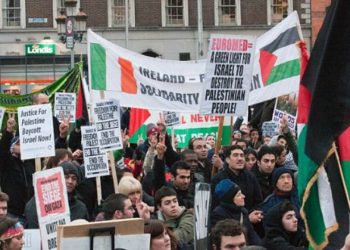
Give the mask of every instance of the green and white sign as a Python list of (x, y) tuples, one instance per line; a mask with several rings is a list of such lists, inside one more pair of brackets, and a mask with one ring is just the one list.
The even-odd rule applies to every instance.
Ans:
[(30, 55), (39, 55), (37, 56), (46, 55), (55, 55), (56, 51), (56, 44), (43, 44), (37, 43), (39, 44), (26, 44), (25, 47), (25, 55), (29, 56)]

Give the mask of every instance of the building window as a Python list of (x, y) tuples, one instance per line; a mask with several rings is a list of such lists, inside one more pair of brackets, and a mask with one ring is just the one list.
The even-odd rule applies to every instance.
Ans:
[(268, 0), (268, 23), (269, 25), (278, 23), (284, 18), (288, 16), (293, 10), (293, 5), (292, 0)]
[[(61, 15), (61, 11), (63, 10), (64, 11), (64, 15), (66, 15), (65, 10), (65, 3), (64, 5), (65, 0), (53, 0), (53, 6), (52, 4), (53, 10), (53, 27), (56, 28), (57, 28), (57, 25), (56, 18)], [(77, 0), (76, 11), (76, 13), (78, 13), (80, 8), (80, 0)]]
[(21, 27), (21, 1), (19, 0), (3, 0), (2, 12), (3, 16), (3, 27)]
[(228, 26), (237, 25), (241, 25), (241, 23), (240, 0), (216, 0), (214, 1), (215, 9), (214, 7), (215, 17), (215, 25), (218, 26), (223, 26), (227, 25)]
[(163, 0), (161, 1), (162, 5), (162, 25), (163, 27), (168, 26), (188, 26), (188, 0)]
[(126, 4), (128, 4), (128, 11), (129, 9), (128, 16), (128, 22), (129, 26), (134, 27), (135, 27), (135, 1), (133, 0), (109, 0), (108, 3), (108, 10), (109, 12), (108, 17), (109, 27), (125, 27), (125, 20), (126, 16), (125, 14)]

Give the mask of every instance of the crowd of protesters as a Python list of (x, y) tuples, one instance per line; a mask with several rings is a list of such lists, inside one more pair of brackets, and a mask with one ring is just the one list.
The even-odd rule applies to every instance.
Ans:
[[(148, 124), (146, 138), (135, 145), (129, 143), (127, 133), (129, 118), (127, 109), (122, 116), (123, 142), (124, 148), (116, 154), (122, 157), (123, 163), (116, 166), (119, 193), (115, 193), (112, 176), (101, 177), (102, 205), (98, 205), (95, 178), (85, 179), (80, 127), (89, 123), (84, 119), (78, 119), (74, 127), (70, 132), (68, 121), (64, 120), (60, 123), (53, 116), (55, 136), (56, 155), (47, 159), (42, 159), (43, 170), (59, 166), (63, 168), (67, 188), (71, 220), (82, 219), (90, 221), (98, 221), (139, 217), (144, 219), (145, 232), (151, 235), (150, 249), (194, 249), (194, 210), (195, 184), (199, 182), (210, 184), (212, 197), (209, 229), (212, 249), (307, 249), (308, 245), (305, 234), (304, 225), (299, 212), (300, 206), (297, 196), (296, 182), (298, 170), (295, 134), (288, 127), (286, 118), (282, 118), (279, 134), (273, 137), (262, 137), (260, 130), (238, 118), (232, 132), (232, 144), (221, 148), (219, 152), (215, 152), (215, 136), (209, 135), (205, 138), (193, 138), (188, 141), (188, 147), (181, 150), (172, 147), (172, 139), (166, 131), (165, 123), (160, 121), (156, 124)], [(23, 228), (39, 228), (34, 194), (32, 175), (35, 171), (34, 160), (21, 160), (20, 147), (15, 116), (9, 114), (0, 142), (0, 182), (2, 193), (0, 193), (0, 249), (8, 249), (12, 239), (17, 239), (16, 244), (22, 244)], [(48, 104), (48, 97), (42, 93), (33, 96), (33, 104)]]

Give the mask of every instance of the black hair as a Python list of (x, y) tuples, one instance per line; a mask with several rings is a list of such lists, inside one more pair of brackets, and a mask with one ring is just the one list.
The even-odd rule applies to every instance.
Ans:
[(216, 247), (217, 249), (221, 249), (221, 242), (222, 236), (238, 236), (242, 234), (243, 232), (245, 235), (245, 230), (244, 228), (239, 221), (232, 219), (226, 219), (218, 222), (212, 230), (211, 234), (211, 238), (212, 242)]
[(175, 177), (177, 176), (177, 171), (178, 169), (191, 170), (191, 167), (184, 161), (176, 161), (172, 166), (170, 170), (171, 174)]
[(262, 157), (267, 154), (271, 154), (275, 156), (276, 159), (276, 154), (275, 150), (271, 147), (267, 145), (263, 145), (258, 152), (257, 160), (261, 161)]
[(124, 210), (125, 204), (124, 206), (124, 201), (128, 199), (128, 196), (119, 193), (117, 194), (113, 194), (109, 195), (103, 203), (102, 208), (103, 213), (104, 211), (104, 216), (105, 220), (111, 220), (113, 217), (116, 210), (121, 211), (123, 212)]
[(166, 197), (167, 196), (176, 196), (177, 198), (177, 194), (175, 190), (169, 187), (164, 186), (157, 190), (154, 197), (154, 201), (156, 206), (160, 206), (161, 204), (162, 198)]
[(224, 152), (224, 154), (225, 158), (231, 157), (230, 156), (232, 151), (238, 149), (242, 151), (243, 152), (245, 151), (238, 145), (233, 145), (227, 148), (226, 149)]

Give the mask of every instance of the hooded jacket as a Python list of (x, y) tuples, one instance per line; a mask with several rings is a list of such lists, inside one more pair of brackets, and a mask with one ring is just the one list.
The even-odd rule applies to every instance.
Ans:
[(270, 250), (281, 250), (279, 249), (288, 250), (302, 250), (307, 249), (307, 241), (304, 233), (299, 229), (295, 232), (287, 232), (284, 228), (282, 224), (282, 218), (285, 212), (281, 211), (281, 209), (285, 202), (274, 207), (269, 211), (265, 217), (264, 221), (266, 229), (266, 234), (263, 243), (264, 247)]

